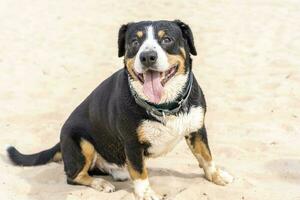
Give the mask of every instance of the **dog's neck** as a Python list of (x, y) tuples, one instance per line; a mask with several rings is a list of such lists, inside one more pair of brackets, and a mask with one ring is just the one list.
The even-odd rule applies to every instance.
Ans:
[[(134, 81), (128, 76), (128, 81), (130, 89), (130, 91), (134, 98), (136, 103), (140, 106), (145, 109), (147, 113), (155, 118), (162, 123), (165, 124), (166, 115), (175, 115), (179, 113), (181, 111), (187, 112), (188, 110), (187, 101), (190, 95), (193, 83), (193, 75), (191, 70), (185, 73), (187, 74), (182, 75), (185, 79), (186, 80), (181, 83), (182, 86), (178, 86), (178, 82), (174, 82), (177, 86), (177, 90), (172, 95), (173, 97), (171, 101), (168, 101), (157, 104), (152, 103), (145, 99), (141, 98), (140, 94), (137, 93), (135, 88), (134, 87)], [(176, 77), (171, 78), (175, 80)], [(172, 87), (176, 88), (175, 86)]]

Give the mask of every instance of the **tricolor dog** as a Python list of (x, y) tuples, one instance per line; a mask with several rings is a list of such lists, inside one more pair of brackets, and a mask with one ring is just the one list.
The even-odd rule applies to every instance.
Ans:
[(116, 189), (109, 181), (91, 176), (96, 173), (111, 175), (114, 180), (123, 181), (131, 178), (134, 185), (134, 192), (137, 199), (146, 200), (150, 199), (154, 200), (161, 199), (151, 188), (149, 183), (146, 162), (146, 158), (158, 157), (171, 151), (180, 140), (184, 138), (191, 151), (199, 162), (199, 166), (204, 170), (206, 179), (220, 185), (224, 185), (232, 181), (232, 176), (215, 166), (209, 148), (204, 120), (206, 109), (206, 105), (203, 93), (192, 71), (192, 62), (191, 55), (197, 55), (192, 32), (189, 26), (178, 20), (173, 21), (144, 21), (122, 25), (119, 31), (118, 42), (118, 57), (124, 57), (124, 68), (116, 72), (100, 84), (71, 114), (61, 129), (60, 142), (50, 149), (31, 155), (23, 155), (13, 147), (8, 148), (8, 154), (13, 163), (17, 165), (30, 166), (45, 164), (51, 161), (63, 160), (65, 173), (69, 184), (83, 185), (88, 186), (100, 191), (112, 192)]

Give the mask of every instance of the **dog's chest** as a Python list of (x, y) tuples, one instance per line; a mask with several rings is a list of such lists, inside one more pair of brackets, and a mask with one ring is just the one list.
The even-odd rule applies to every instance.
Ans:
[(167, 116), (165, 120), (165, 125), (161, 123), (147, 120), (142, 123), (138, 130), (139, 134), (139, 138), (142, 142), (146, 142), (150, 144), (150, 146), (147, 151), (151, 157), (157, 157), (161, 155), (165, 154), (172, 150), (175, 146), (184, 136), (201, 128), (203, 124), (204, 112), (203, 108), (199, 107), (191, 108), (189, 113), (183, 114), (178, 115), (180, 116)]

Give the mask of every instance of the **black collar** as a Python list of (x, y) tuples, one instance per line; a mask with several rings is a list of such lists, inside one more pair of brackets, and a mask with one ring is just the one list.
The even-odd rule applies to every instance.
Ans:
[(190, 95), (192, 87), (193, 81), (193, 76), (191, 71), (189, 71), (189, 78), (188, 83), (183, 94), (178, 97), (175, 101), (168, 103), (156, 105), (144, 100), (140, 98), (130, 83), (130, 79), (129, 84), (130, 90), (134, 98), (136, 103), (147, 111), (147, 113), (151, 115), (160, 121), (161, 121), (160, 118), (163, 117), (163, 118), (167, 115), (174, 115), (178, 114), (181, 109), (186, 110), (187, 110), (187, 101)]

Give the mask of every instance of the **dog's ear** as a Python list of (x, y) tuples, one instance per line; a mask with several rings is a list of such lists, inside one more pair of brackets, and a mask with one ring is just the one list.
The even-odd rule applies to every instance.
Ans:
[(197, 53), (196, 49), (194, 45), (194, 40), (192, 32), (189, 26), (183, 22), (179, 20), (174, 20), (174, 24), (175, 22), (180, 28), (182, 32), (184, 38), (187, 42), (189, 49), (190, 53), (193, 55), (197, 55)]
[(128, 28), (129, 24), (125, 24), (121, 26), (119, 30), (118, 37), (118, 56), (121, 57), (125, 55), (125, 46), (126, 32)]

